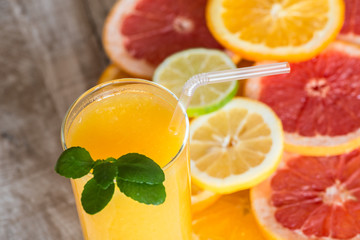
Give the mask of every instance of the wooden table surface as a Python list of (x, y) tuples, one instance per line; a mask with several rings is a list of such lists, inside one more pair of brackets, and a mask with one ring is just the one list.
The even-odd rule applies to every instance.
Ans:
[(0, 240), (62, 240), (83, 239), (69, 180), (59, 176), (52, 170), (61, 151), (60, 138), (60, 128), (62, 120), (69, 105), (83, 92), (94, 85), (109, 61), (104, 53), (101, 41), (101, 34), (104, 21), (115, 0), (0, 0), (0, 158)]

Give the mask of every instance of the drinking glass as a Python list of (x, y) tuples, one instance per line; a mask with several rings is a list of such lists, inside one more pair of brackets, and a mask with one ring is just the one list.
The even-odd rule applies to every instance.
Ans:
[(191, 226), (189, 160), (189, 122), (184, 108), (182, 116), (175, 120), (180, 122), (181, 128), (176, 132), (172, 132), (169, 128), (170, 121), (178, 101), (177, 97), (168, 90), (160, 85), (150, 81), (138, 79), (121, 79), (104, 83), (94, 87), (82, 94), (70, 107), (64, 119), (61, 132), (63, 150), (76, 145), (87, 149), (94, 160), (112, 157), (117, 158), (125, 154), (133, 152), (143, 154), (152, 159), (160, 165), (165, 174), (165, 179), (164, 183), (166, 194), (165, 202), (160, 205), (146, 205), (127, 197), (116, 187), (113, 197), (107, 206), (99, 212), (93, 215), (87, 214), (83, 209), (81, 203), (81, 193), (86, 182), (92, 177), (91, 173), (79, 179), (70, 179), (85, 240), (113, 240), (117, 239), (136, 240), (154, 239), (159, 240), (177, 239), (182, 240), (191, 239)]

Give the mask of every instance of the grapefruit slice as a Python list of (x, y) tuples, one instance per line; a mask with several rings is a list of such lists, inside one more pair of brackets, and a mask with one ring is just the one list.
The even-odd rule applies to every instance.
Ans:
[(311, 240), (315, 239), (320, 240), (343, 239), (360, 240), (360, 151), (356, 150), (346, 154), (328, 157), (320, 157), (304, 156), (292, 154), (284, 154), (282, 165), (274, 174), (274, 175), (251, 190), (251, 199), (252, 207), (255, 217), (269, 239), (300, 240), (307, 239)]
[(360, 67), (360, 49), (354, 45), (341, 42), (334, 42), (322, 53), (317, 57), (305, 62), (291, 64), (291, 74), (250, 79), (247, 83), (245, 89), (247, 96), (257, 99), (267, 104), (275, 111), (282, 121), (285, 134), (285, 150), (305, 155), (334, 155), (343, 153), (354, 149), (360, 145)]
[(214, 48), (222, 48), (211, 35), (207, 28), (205, 20), (205, 10), (206, 0), (199, 0), (195, 1), (191, 0), (174, 1), (170, 0), (122, 0), (115, 4), (108, 17), (104, 26), (103, 41), (105, 49), (110, 59), (126, 71), (133, 75), (143, 77), (151, 77), (156, 66), (162, 62), (166, 57), (181, 50), (197, 47)]
[(360, 44), (360, 26), (359, 22), (360, 18), (360, 0), (346, 0), (344, 1), (345, 5), (345, 18), (344, 23), (340, 32), (338, 36), (339, 39), (347, 41), (354, 43)]

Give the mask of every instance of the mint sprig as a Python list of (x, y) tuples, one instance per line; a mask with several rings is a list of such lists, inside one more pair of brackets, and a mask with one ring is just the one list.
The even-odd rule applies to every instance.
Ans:
[(165, 189), (163, 185), (164, 184), (157, 184), (137, 183), (135, 182), (125, 181), (119, 178), (117, 178), (117, 185), (119, 188), (121, 192), (122, 192), (127, 196), (141, 203), (157, 205), (162, 204), (164, 201), (166, 196), (165, 193)]
[(136, 153), (128, 153), (128, 154), (121, 156), (116, 164), (117, 164), (119, 173), (119, 178), (125, 181), (133, 182), (137, 183), (158, 184), (162, 183), (166, 179), (163, 172), (159, 165), (149, 158), (143, 155)]
[(131, 153), (124, 155), (117, 159), (113, 158), (109, 158), (105, 160), (98, 160), (94, 161), (86, 149), (79, 147), (73, 147), (64, 151), (60, 156), (55, 167), (55, 171), (62, 176), (75, 179), (82, 177), (92, 172), (93, 176), (85, 185), (81, 197), (81, 202), (84, 210), (89, 214), (95, 214), (102, 210), (109, 202), (114, 194), (115, 182), (121, 192), (127, 196), (141, 203), (156, 205), (162, 204), (165, 200), (166, 196), (165, 188), (163, 184), (165, 176), (160, 166), (151, 159), (143, 155), (136, 153)]
[(98, 184), (94, 178), (91, 178), (85, 185), (82, 193), (81, 200), (82, 205), (84, 210), (89, 214), (94, 214), (102, 210), (110, 201), (113, 195), (115, 187), (115, 183), (111, 183), (105, 190), (101, 185)]
[(74, 179), (82, 177), (89, 173), (93, 166), (94, 162), (89, 153), (84, 148), (78, 147), (73, 147), (64, 151), (60, 156), (57, 162), (55, 167), (55, 171), (62, 176), (69, 178), (73, 178)]
[[(97, 165), (93, 168), (93, 172), (94, 178), (98, 185), (100, 185), (103, 189), (107, 189), (110, 184), (114, 183), (114, 178), (116, 178), (118, 173), (118, 170), (116, 165), (112, 162), (104, 162), (102, 163)], [(116, 161), (115, 158), (114, 161)]]

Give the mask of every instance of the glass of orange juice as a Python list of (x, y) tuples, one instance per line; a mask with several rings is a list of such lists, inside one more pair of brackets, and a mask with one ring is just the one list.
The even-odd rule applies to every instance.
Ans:
[(137, 79), (123, 79), (104, 83), (89, 90), (77, 99), (69, 109), (64, 120), (61, 133), (62, 143), (64, 149), (75, 146), (80, 146), (88, 150), (93, 159), (105, 159), (109, 157), (117, 158), (128, 153), (139, 153), (145, 155), (155, 161), (164, 170), (166, 198), (164, 203), (160, 205), (146, 205), (127, 197), (116, 188), (113, 198), (104, 209), (93, 215), (89, 215), (83, 210), (80, 199), (85, 184), (91, 178), (90, 174), (78, 179), (71, 180), (79, 216), (85, 240), (113, 240), (117, 239), (136, 240), (154, 239), (159, 240), (179, 239), (184, 240), (191, 238), (190, 189), (189, 184), (189, 157), (188, 146), (189, 124), (185, 109), (183, 115), (178, 120), (181, 128), (175, 133), (169, 130), (169, 125), (177, 103), (177, 97), (164, 87), (150, 81)]

